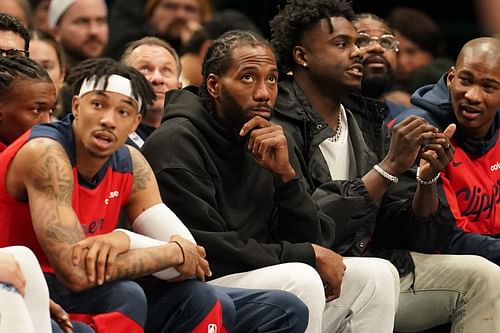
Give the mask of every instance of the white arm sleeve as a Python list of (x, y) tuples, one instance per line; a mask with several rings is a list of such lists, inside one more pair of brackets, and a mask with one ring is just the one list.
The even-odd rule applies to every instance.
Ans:
[[(172, 211), (164, 204), (161, 203), (147, 209), (138, 216), (134, 221), (132, 227), (134, 232), (123, 229), (118, 229), (114, 230), (126, 233), (130, 240), (130, 249), (137, 249), (158, 246), (169, 242), (171, 236), (175, 235), (179, 235), (195, 243), (194, 238), (188, 229)], [(176, 269), (171, 267), (153, 274), (157, 278), (165, 280), (170, 280), (180, 275)]]

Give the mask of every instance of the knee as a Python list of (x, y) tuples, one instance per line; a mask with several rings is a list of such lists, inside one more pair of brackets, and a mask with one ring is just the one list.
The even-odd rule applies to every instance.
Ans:
[(288, 292), (282, 291), (268, 291), (273, 299), (278, 308), (282, 311), (285, 323), (282, 327), (288, 327), (287, 332), (294, 333), (300, 333), (304, 332), (308, 324), (309, 318), (309, 311), (307, 305), (303, 302), (296, 296)]
[(468, 289), (476, 295), (480, 294), (484, 297), (498, 297), (498, 293), (494, 293), (498, 288), (498, 282), (500, 279), (500, 267), (486, 259), (482, 257), (471, 255), (460, 255), (459, 258), (460, 262), (457, 275), (464, 277), (470, 287)]
[(281, 289), (292, 292), (294, 294), (300, 297), (307, 295), (308, 297), (324, 301), (324, 292), (323, 283), (319, 274), (314, 268), (306, 264), (300, 263), (291, 263), (280, 265), (280, 269), (281, 273), (287, 281), (286, 285)]
[(397, 304), (399, 296), (400, 279), (396, 268), (387, 260), (376, 258), (349, 258), (345, 260), (346, 268), (346, 274), (344, 279), (346, 283), (346, 288), (350, 288), (361, 293), (369, 294), (371, 300), (383, 304)]
[(110, 292), (107, 300), (114, 309), (123, 313), (132, 313), (137, 315), (137, 322), (145, 322), (147, 311), (147, 307), (148, 305), (146, 296), (142, 288), (135, 282), (127, 280), (121, 280), (123, 281), (110, 282), (112, 283)]

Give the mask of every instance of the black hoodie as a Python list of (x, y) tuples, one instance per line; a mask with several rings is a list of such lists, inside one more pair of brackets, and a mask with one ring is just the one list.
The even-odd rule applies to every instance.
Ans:
[(167, 92), (165, 113), (162, 125), (148, 138), (143, 147), (143, 152), (151, 165), (157, 178), (163, 200), (190, 229), (198, 243), (206, 248), (207, 256), (214, 274), (213, 278), (286, 262), (302, 262), (315, 266), (315, 256), (311, 243), (324, 242), (324, 236), (333, 239), (334, 222), (326, 216), (319, 217), (316, 207), (300, 179), (294, 179), (284, 184), (276, 185), (270, 172), (259, 166), (243, 142), (214, 118), (203, 106), (198, 96), (186, 90)]

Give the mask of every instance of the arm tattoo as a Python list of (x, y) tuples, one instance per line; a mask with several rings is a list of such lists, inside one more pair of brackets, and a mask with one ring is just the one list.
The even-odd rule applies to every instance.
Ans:
[(132, 194), (143, 190), (147, 188), (148, 184), (151, 180), (152, 171), (142, 156), (133, 156), (133, 162), (134, 178), (132, 190)]
[[(45, 234), (47, 238), (52, 240), (57, 243), (73, 244), (85, 238), (85, 236), (77, 220), (72, 226), (67, 226), (60, 223), (54, 223), (49, 226), (46, 231)], [(78, 227), (74, 228), (77, 223)]]
[(64, 161), (58, 156), (57, 151), (54, 155), (54, 149), (48, 146), (47, 153), (40, 159), (39, 163), (35, 162), (34, 188), (39, 191), (47, 195), (49, 199), (55, 199), (60, 204), (71, 206), (72, 193), (73, 189), (73, 175), (66, 172), (64, 165)]

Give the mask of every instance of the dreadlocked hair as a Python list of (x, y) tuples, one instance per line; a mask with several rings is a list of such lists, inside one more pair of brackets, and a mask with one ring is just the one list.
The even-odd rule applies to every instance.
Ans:
[(207, 89), (206, 82), (209, 74), (222, 75), (227, 71), (231, 63), (231, 58), (232, 52), (236, 47), (245, 46), (255, 47), (259, 46), (263, 46), (267, 48), (272, 49), (267, 40), (253, 32), (240, 30), (233, 30), (225, 33), (215, 40), (208, 49), (204, 58), (202, 66), (202, 82), (199, 88), (199, 95), (203, 104), (208, 111), (213, 111), (213, 103), (212, 98)]
[(10, 90), (14, 85), (15, 82), (19, 80), (24, 80), (48, 82), (52, 82), (52, 81), (47, 71), (40, 65), (28, 57), (15, 55), (17, 56), (5, 57), (0, 57), (0, 95), (10, 92)]
[(104, 77), (104, 89), (107, 87), (108, 79), (111, 75), (119, 75), (130, 80), (133, 94), (136, 99), (142, 99), (142, 105), (139, 112), (144, 115), (148, 106), (152, 104), (155, 99), (155, 94), (150, 84), (140, 72), (129, 66), (110, 58), (94, 58), (82, 61), (75, 67), (71, 71), (65, 79), (66, 84), (73, 87), (73, 95), (78, 95), (83, 82), (86, 79), (96, 78), (95, 85), (100, 81), (99, 79)]
[[(294, 69), (296, 65), (293, 58), (293, 51), (294, 47), (301, 44), (303, 38), (312, 27), (323, 19), (333, 17), (343, 17), (350, 21), (352, 20), (354, 13), (349, 0), (288, 0), (284, 8), (280, 8), (279, 13), (270, 21), (271, 39), (271, 43), (276, 53), (279, 67), (282, 72), (287, 72)], [(332, 33), (334, 29), (329, 19), (328, 22)]]

